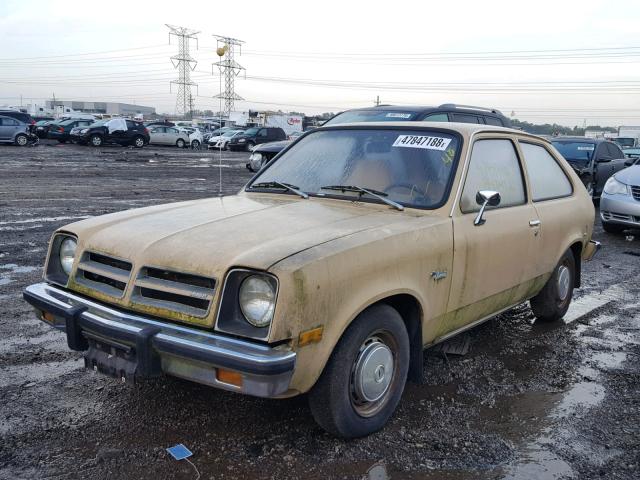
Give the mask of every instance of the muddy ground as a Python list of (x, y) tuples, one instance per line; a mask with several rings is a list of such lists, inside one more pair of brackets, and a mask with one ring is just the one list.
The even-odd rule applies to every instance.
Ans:
[(135, 150), (117, 147), (94, 148), (42, 143), (34, 148), (0, 147), (0, 478), (196, 479), (193, 466), (170, 459), (164, 448), (182, 442), (194, 452), (192, 460), (204, 479), (235, 478), (287, 478), (544, 479), (577, 478), (640, 479), (640, 232), (616, 236), (603, 233), (598, 221), (595, 237), (605, 245), (598, 258), (584, 266), (583, 285), (564, 323), (553, 325), (537, 325), (525, 304), (488, 322), (466, 334), (471, 348), (463, 357), (426, 350), (425, 385), (408, 385), (397, 413), (384, 430), (361, 440), (343, 441), (330, 437), (314, 424), (304, 397), (277, 401), (245, 397), (174, 379), (130, 385), (84, 370), (80, 354), (68, 350), (64, 336), (38, 321), (20, 295), (26, 285), (39, 281), (49, 235), (59, 226), (83, 217), (154, 204), (218, 195), (220, 175), (223, 195), (235, 193), (251, 176), (243, 167), (246, 154), (203, 152), (156, 147)]

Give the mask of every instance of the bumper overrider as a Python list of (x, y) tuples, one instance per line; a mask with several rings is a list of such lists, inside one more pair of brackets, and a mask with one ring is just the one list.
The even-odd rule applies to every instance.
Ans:
[(57, 329), (66, 332), (68, 346), (73, 350), (85, 352), (85, 367), (127, 380), (156, 377), (165, 374), (232, 391), (263, 397), (275, 397), (283, 395), (288, 389), (295, 365), (296, 354), (293, 352), (160, 321), (106, 306), (47, 283), (39, 283), (27, 287), (23, 293), (24, 299), (36, 309), (40, 319)]

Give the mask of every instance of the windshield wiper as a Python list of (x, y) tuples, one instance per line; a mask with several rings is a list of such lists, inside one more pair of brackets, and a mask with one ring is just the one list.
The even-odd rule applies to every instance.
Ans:
[(287, 183), (275, 181), (270, 181), (268, 182), (264, 182), (252, 184), (250, 188), (270, 188), (279, 187), (286, 190), (290, 191), (296, 194), (305, 199), (309, 199), (309, 195), (302, 191), (298, 189), (299, 187)]
[(384, 192), (381, 192), (376, 190), (364, 188), (359, 186), (351, 185), (329, 185), (321, 187), (321, 189), (328, 190), (333, 190), (345, 192), (346, 191), (357, 192), (361, 195), (366, 194), (372, 196), (393, 207), (400, 211), (404, 211), (404, 206), (394, 201), (387, 198), (388, 194)]

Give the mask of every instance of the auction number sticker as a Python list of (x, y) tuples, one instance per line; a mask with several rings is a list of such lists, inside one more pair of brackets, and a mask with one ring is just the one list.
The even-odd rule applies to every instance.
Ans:
[(388, 118), (396, 118), (407, 119), (411, 118), (412, 114), (404, 113), (389, 113), (385, 115)]
[(431, 136), (403, 135), (399, 135), (392, 146), (394, 147), (417, 148), (443, 151), (447, 148), (451, 141), (451, 139), (447, 138)]
[(588, 145), (590, 146), (579, 146), (578, 145), (577, 150), (582, 151), (591, 151), (595, 149), (596, 148), (592, 145)]

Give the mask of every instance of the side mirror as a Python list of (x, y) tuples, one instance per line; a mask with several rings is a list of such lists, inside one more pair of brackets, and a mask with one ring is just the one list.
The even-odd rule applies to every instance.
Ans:
[(483, 225), (486, 221), (483, 216), (485, 210), (487, 206), (498, 206), (501, 201), (501, 197), (499, 192), (487, 190), (483, 190), (476, 193), (476, 201), (481, 207), (474, 221), (474, 225), (477, 226)]

